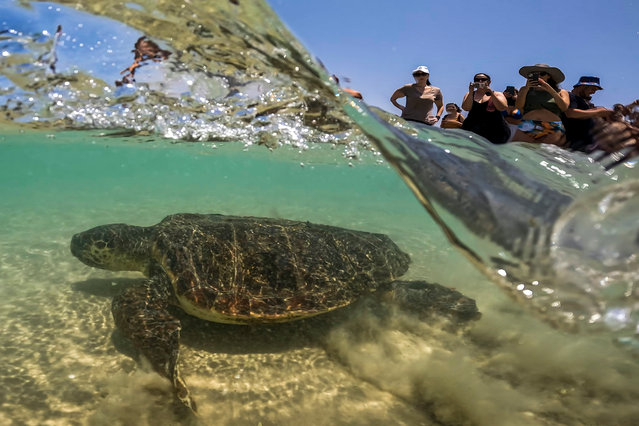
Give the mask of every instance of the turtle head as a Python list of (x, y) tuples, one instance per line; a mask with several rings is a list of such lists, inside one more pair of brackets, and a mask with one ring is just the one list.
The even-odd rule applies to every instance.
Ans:
[(137, 271), (146, 272), (150, 258), (150, 241), (151, 229), (123, 224), (110, 224), (96, 227), (74, 235), (71, 241), (70, 248), (73, 255), (88, 266), (117, 271)]

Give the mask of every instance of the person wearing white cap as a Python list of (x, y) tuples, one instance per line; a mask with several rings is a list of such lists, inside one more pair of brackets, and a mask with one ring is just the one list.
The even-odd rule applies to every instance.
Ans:
[[(401, 116), (404, 120), (419, 122), (429, 125), (435, 124), (440, 118), (444, 110), (443, 96), (439, 88), (431, 85), (429, 78), (429, 69), (425, 66), (418, 66), (412, 73), (416, 83), (405, 85), (395, 91), (390, 98), (391, 103), (396, 107), (402, 111)], [(397, 100), (406, 96), (405, 106), (398, 103)], [(437, 108), (436, 116), (432, 114), (434, 104)]]

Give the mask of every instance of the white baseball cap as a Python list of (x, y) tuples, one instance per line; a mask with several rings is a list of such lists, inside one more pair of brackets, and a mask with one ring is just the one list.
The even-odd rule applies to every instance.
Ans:
[(425, 66), (418, 66), (414, 71), (413, 69), (412, 74), (414, 74), (418, 72), (422, 72), (428, 74), (429, 74), (429, 69)]

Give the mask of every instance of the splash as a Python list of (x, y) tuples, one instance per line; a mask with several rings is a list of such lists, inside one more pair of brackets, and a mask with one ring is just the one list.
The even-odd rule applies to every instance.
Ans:
[[(34, 128), (80, 129), (119, 129), (135, 134), (157, 134), (166, 138), (183, 141), (241, 141), (248, 145), (259, 144), (272, 149), (287, 144), (307, 151), (316, 143), (343, 145), (345, 157), (357, 158), (360, 149), (369, 150), (370, 144), (332, 100), (332, 84), (324, 72), (280, 23), (268, 6), (262, 2), (191, 2), (188, 8), (178, 7), (172, 2), (142, 2), (122, 4), (116, 0), (87, 4), (62, 1), (58, 4), (31, 2), (30, 7), (38, 11), (40, 21), (13, 1), (9, 6), (13, 14), (29, 16), (30, 21), (4, 22), (2, 42), (3, 60), (0, 64), (0, 103), (5, 121), (22, 123)], [(55, 21), (64, 23), (64, 33), (51, 36), (47, 29)], [(42, 57), (59, 56), (58, 66), (53, 68)], [(132, 47), (135, 57), (133, 65), (127, 66)], [(94, 35), (87, 27), (100, 28)], [(196, 20), (192, 10), (199, 10)]]
[(423, 126), (418, 128), (393, 126), (363, 104), (353, 100), (345, 103), (344, 107), (401, 175), (423, 205), (444, 231), (453, 245), (522, 305), (531, 306), (544, 319), (554, 325), (569, 330), (602, 330), (622, 331), (634, 338), (639, 328), (638, 294), (634, 284), (638, 278), (639, 227), (635, 217), (639, 182), (635, 173), (605, 173), (602, 167), (580, 154), (571, 153), (554, 147), (517, 144), (497, 147), (481, 138), (461, 132), (447, 133)]

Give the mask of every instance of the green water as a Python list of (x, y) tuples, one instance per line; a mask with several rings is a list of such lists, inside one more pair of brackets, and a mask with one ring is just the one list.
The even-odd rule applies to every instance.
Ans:
[(401, 313), (384, 321), (364, 310), (335, 323), (304, 321), (279, 327), (253, 328), (208, 324), (185, 317), (181, 369), (198, 403), (203, 424), (628, 424), (638, 416), (637, 363), (603, 337), (562, 335), (524, 313), (454, 251), (394, 171), (372, 154), (351, 165), (331, 146), (300, 152), (288, 147), (271, 152), (265, 147), (236, 144), (168, 143), (160, 140), (106, 137), (97, 132), (46, 133), (26, 132), (0, 136), (0, 199), (0, 350), (4, 364), (0, 377), (0, 424), (178, 424), (187, 422), (174, 413), (169, 383), (135, 361), (131, 348), (117, 338), (110, 312), (111, 297), (142, 276), (135, 273), (115, 273), (88, 268), (72, 257), (67, 247), (73, 234), (99, 224), (121, 222), (149, 226), (171, 213), (189, 212), (281, 217), (389, 234), (413, 259), (407, 278), (433, 281), (455, 288), (476, 299), (484, 317), (464, 331), (448, 332), (441, 323), (425, 323)]
[[(97, 225), (118, 222), (150, 226), (171, 213), (188, 212), (262, 216), (301, 220), (387, 234), (413, 259), (405, 279), (422, 279), (452, 287), (476, 299), (483, 318), (456, 332), (445, 319), (424, 321), (403, 311), (381, 317), (366, 303), (309, 320), (266, 327), (244, 327), (207, 323), (182, 314), (181, 370), (199, 407), (201, 424), (228, 425), (402, 425), (633, 425), (639, 417), (639, 364), (630, 352), (613, 344), (611, 334), (570, 335), (558, 331), (527, 311), (532, 303), (515, 303), (457, 252), (396, 174), (369, 149), (395, 126), (416, 135), (396, 117), (380, 111), (383, 121), (345, 101), (323, 71), (264, 2), (176, 2), (99, 0), (88, 2), (4, 2), (0, 106), (0, 258), (0, 425), (165, 425), (193, 423), (175, 412), (170, 384), (149, 368), (115, 329), (110, 310), (112, 297), (143, 278), (138, 273), (114, 273), (86, 267), (68, 252), (71, 235)], [(606, 175), (586, 158), (527, 145), (496, 147), (469, 142), (464, 134), (428, 129), (417, 134), (423, 143), (446, 148), (452, 159), (479, 159), (495, 168), (466, 178), (473, 182), (462, 191), (493, 195), (510, 185), (512, 163), (545, 195), (550, 187), (581, 197), (591, 183), (623, 179), (624, 173)], [(135, 85), (113, 86), (133, 59), (132, 48), (142, 34), (171, 52), (170, 59), (139, 68)], [(461, 241), (471, 241), (479, 254), (492, 257), (495, 246), (461, 220), (462, 213), (483, 207), (471, 202), (443, 218)], [(67, 132), (54, 131), (92, 128), (155, 135), (147, 137), (103, 136), (99, 130)], [(424, 168), (441, 167), (442, 152), (422, 157)], [(587, 262), (580, 251), (566, 269), (581, 271)], [(452, 169), (427, 181), (437, 191), (439, 179), (456, 179)], [(621, 228), (636, 231), (634, 224), (621, 220), (623, 228), (609, 227), (614, 243)], [(511, 206), (517, 191), (505, 191), (504, 206)], [(186, 143), (182, 140), (243, 141), (235, 143)], [(8, 130), (15, 127), (52, 129), (45, 132)], [(607, 295), (586, 294), (586, 299), (610, 301)], [(49, 65), (55, 51), (59, 60), (54, 74)], [(63, 37), (53, 37), (56, 23), (63, 25)], [(637, 165), (629, 165), (627, 176), (633, 180)], [(632, 304), (630, 288), (622, 301)], [(598, 234), (585, 230), (596, 244)], [(258, 143), (281, 147), (271, 151)]]

